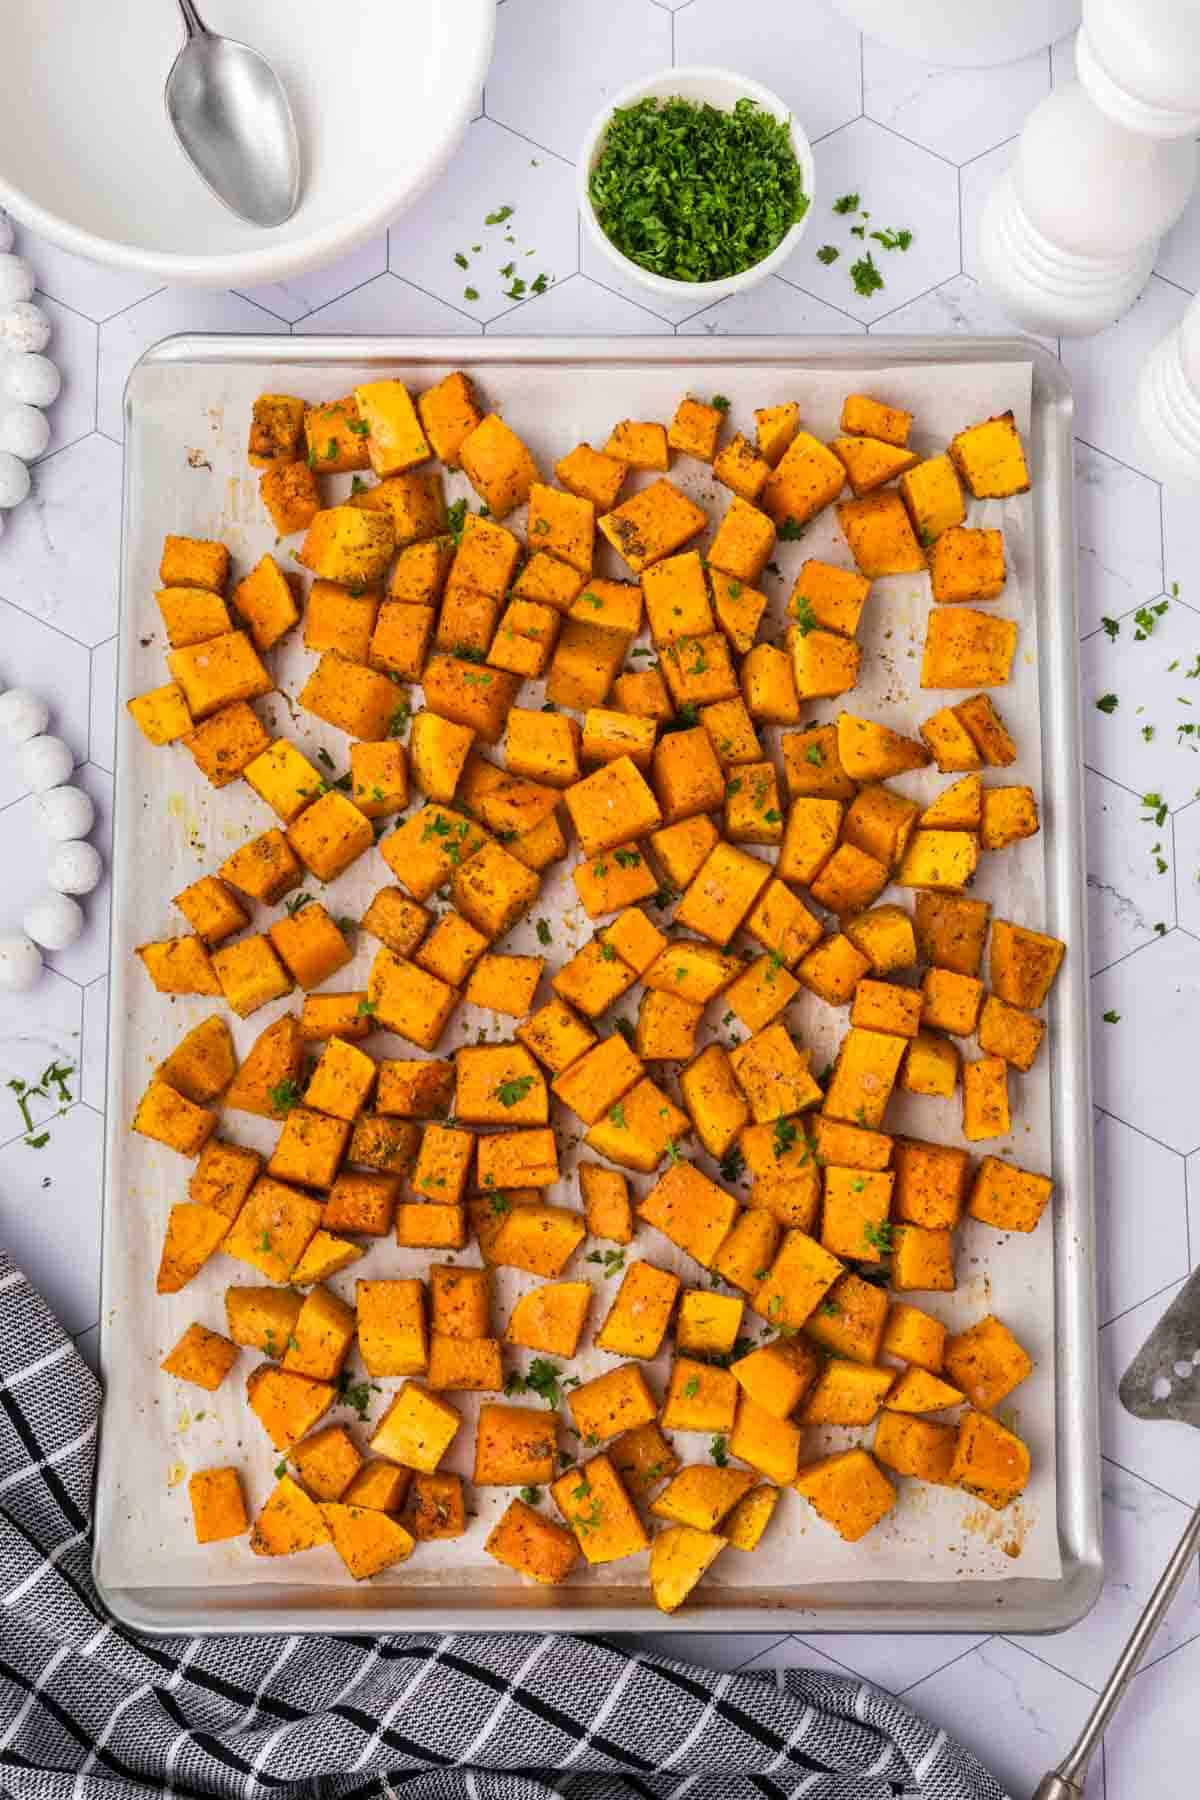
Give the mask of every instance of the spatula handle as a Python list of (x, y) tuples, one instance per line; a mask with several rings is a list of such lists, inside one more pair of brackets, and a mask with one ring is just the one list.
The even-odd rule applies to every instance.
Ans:
[(1200, 1504), (1192, 1514), (1180, 1540), (1148, 1600), (1106, 1684), (1071, 1750), (1055, 1770), (1047, 1774), (1037, 1788), (1032, 1800), (1082, 1800), (1088, 1764), (1190, 1566), (1200, 1550)]

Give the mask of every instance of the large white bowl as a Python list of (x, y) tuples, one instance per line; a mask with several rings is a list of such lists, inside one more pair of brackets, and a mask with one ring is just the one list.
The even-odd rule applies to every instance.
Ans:
[(80, 0), (0, 0), (0, 42), (7, 75), (0, 115), (0, 208), (70, 252), (172, 282), (236, 287), (288, 277), (346, 253), (381, 228), (423, 191), (447, 163), (476, 107), (491, 52), (497, 0), (353, 0), (302, 0), (266, 5), (260, 0), (200, 0), (209, 28), (253, 45), (271, 60), (286, 83), (301, 138), (305, 185), (299, 209), (285, 225), (267, 231), (241, 222), (207, 191), (178, 148), (165, 113), (162, 85), (182, 42), (182, 24), (173, 0), (120, 0), (119, 4), (80, 4)]
[[(626, 86), (596, 115), (584, 139), (577, 166), (578, 203), (587, 233), (606, 257), (625, 277), (654, 292), (685, 300), (694, 299), (699, 306), (756, 285), (784, 263), (794, 251), (812, 216), (815, 178), (814, 159), (809, 141), (782, 98), (752, 79), (718, 67), (694, 66), (667, 70)], [(749, 98), (776, 119), (787, 123), (809, 205), (803, 218), (790, 228), (770, 255), (738, 274), (707, 282), (688, 282), (661, 276), (625, 256), (601, 228), (590, 199), (589, 182), (614, 111), (652, 97), (658, 99), (677, 97), (731, 111), (740, 98)]]

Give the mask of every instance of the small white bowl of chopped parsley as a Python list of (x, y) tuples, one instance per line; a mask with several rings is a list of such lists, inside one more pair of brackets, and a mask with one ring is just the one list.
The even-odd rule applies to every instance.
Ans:
[(781, 99), (759, 83), (718, 67), (673, 68), (628, 86), (593, 120), (579, 158), (579, 205), (588, 232), (612, 265), (649, 290), (703, 303), (743, 290), (764, 279), (791, 256), (806, 226), (814, 194), (814, 164), (810, 143)]

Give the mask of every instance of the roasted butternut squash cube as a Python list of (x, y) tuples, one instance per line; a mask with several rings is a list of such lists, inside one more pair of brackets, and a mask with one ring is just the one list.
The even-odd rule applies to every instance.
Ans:
[(718, 842), (708, 854), (683, 896), (675, 915), (675, 923), (692, 930), (722, 947), (728, 943), (744, 920), (771, 877), (769, 865), (727, 843)]
[[(449, 805), (452, 801), (474, 740), (473, 730), (422, 708), (414, 717), (408, 750), (416, 783), (430, 800)], [(364, 751), (367, 746), (352, 746), (351, 758), (353, 771), (355, 750)], [(356, 782), (356, 799), (374, 798), (369, 788), (364, 796), (358, 796)], [(407, 804), (407, 788), (399, 808)]]
[(841, 1262), (812, 1237), (797, 1228), (786, 1232), (775, 1258), (752, 1298), (754, 1309), (776, 1327), (801, 1327), (844, 1269)]
[(403, 894), (399, 888), (382, 888), (377, 891), (360, 922), (363, 929), (369, 932), (399, 957), (410, 956), (429, 928), (430, 914), (420, 905)]
[(361, 740), (378, 741), (387, 737), (394, 725), (398, 725), (398, 709), (402, 708), (403, 696), (385, 674), (356, 662), (333, 649), (322, 654), (316, 668), (311, 672), (298, 697), (299, 704), (319, 718)]
[(967, 1209), (971, 1217), (998, 1230), (1032, 1231), (1036, 1226), (1053, 1192), (1050, 1178), (1005, 1163), (988, 1155), (982, 1159), (973, 1183)]
[(723, 1532), (729, 1547), (746, 1552), (756, 1549), (772, 1517), (782, 1491), (767, 1481), (747, 1492), (723, 1522)]
[(952, 1233), (946, 1229), (932, 1229), (903, 1222), (892, 1227), (892, 1287), (899, 1292), (918, 1290), (953, 1291), (956, 1285), (954, 1267)]
[(553, 608), (525, 600), (514, 599), (501, 617), (487, 655), (490, 666), (508, 671), (521, 677), (538, 678), (544, 673), (550, 659), (558, 633), (558, 615)]
[(732, 1430), (737, 1406), (737, 1387), (732, 1372), (679, 1354), (673, 1362), (661, 1423), (668, 1429), (727, 1433)]
[(730, 1058), (735, 1077), (747, 1098), (755, 1121), (763, 1125), (805, 1110), (820, 1100), (821, 1090), (809, 1071), (807, 1053), (800, 1053), (783, 1023), (775, 1023), (758, 1032), (733, 1050)]
[(161, 588), (155, 597), (170, 648), (180, 648), (199, 643), (230, 631), (234, 625), (227, 606), (220, 594), (202, 588), (183, 586)]
[[(360, 1466), (341, 1496), (345, 1504), (383, 1512), (399, 1512), (416, 1481), (426, 1482), (447, 1479), (457, 1482), (459, 1477), (441, 1478), (434, 1476), (415, 1477), (413, 1471), (392, 1464), (382, 1459), (371, 1459), (363, 1461), (360, 1457)], [(411, 1528), (411, 1509), (405, 1521), (414, 1537), (420, 1535)]]
[(890, 1391), (885, 1403), (885, 1414), (917, 1414), (939, 1411), (962, 1404), (965, 1397), (959, 1389), (924, 1369), (914, 1367), (905, 1371)]
[(168, 744), (179, 740), (191, 731), (193, 722), (182, 688), (177, 682), (172, 682), (134, 697), (127, 702), (127, 709), (147, 740), (154, 745)]
[(693, 729), (671, 732), (661, 738), (653, 752), (653, 783), (663, 815), (669, 825), (696, 814), (714, 811), (721, 805), (725, 790), (725, 778), (708, 734), (701, 726)]
[(891, 1172), (874, 1172), (828, 1167), (824, 1170), (824, 1199), (821, 1240), (824, 1247), (840, 1257), (879, 1264), (890, 1237), (888, 1225), (894, 1177)]
[(646, 570), (642, 580), (648, 622), (654, 643), (661, 647), (685, 638), (699, 637), (713, 632), (716, 627), (702, 560), (698, 552), (689, 551), (664, 559)]
[(355, 1580), (366, 1580), (407, 1559), (414, 1547), (414, 1539), (404, 1526), (384, 1512), (336, 1502), (321, 1502), (318, 1508), (329, 1530), (334, 1549)]
[(566, 1470), (551, 1486), (551, 1493), (566, 1523), (574, 1532), (589, 1564), (605, 1564), (649, 1548), (649, 1539), (621, 1479), (608, 1456), (602, 1454), (577, 1467)]
[(594, 937), (553, 976), (553, 986), (558, 993), (589, 1018), (596, 1018), (634, 985), (636, 977), (611, 946)]
[(946, 453), (939, 453), (920, 462), (901, 476), (898, 486), (919, 542), (927, 548), (943, 533), (963, 524), (966, 514), (965, 498), (953, 462)]
[(251, 466), (262, 469), (277, 463), (289, 463), (301, 459), (300, 447), (305, 409), (304, 400), (294, 396), (263, 393), (253, 401), (248, 440), (247, 459)]
[(978, 863), (979, 839), (973, 832), (918, 828), (911, 835), (895, 878), (898, 885), (953, 893), (965, 886), (974, 874)]
[(353, 1121), (364, 1108), (375, 1082), (376, 1066), (373, 1059), (340, 1037), (334, 1036), (329, 1041), (317, 1065), (304, 1096), (306, 1105), (340, 1118)]
[(218, 872), (221, 878), (241, 892), (265, 905), (274, 905), (291, 889), (299, 885), (303, 875), (302, 866), (280, 831), (274, 828), (242, 846), (222, 863)]
[(349, 587), (368, 587), (383, 580), (395, 550), (395, 524), (390, 511), (374, 511), (340, 504), (317, 512), (309, 525), (297, 559), (316, 576)]
[(797, 695), (802, 699), (836, 696), (849, 691), (857, 684), (861, 658), (861, 648), (855, 641), (832, 632), (790, 625), (787, 634), (787, 649), (790, 656)]
[(1045, 1023), (1034, 1015), (1023, 1011), (992, 995), (988, 995), (984, 1001), (977, 1028), (978, 1043), (987, 1056), (999, 1057), (1017, 1069), (1028, 1072), (1036, 1059), (1046, 1028)]
[(250, 1539), (250, 1548), (254, 1554), (264, 1556), (291, 1555), (331, 1542), (329, 1529), (319, 1507), (289, 1475), (284, 1475), (276, 1485), (255, 1522)]
[(239, 1017), (248, 1017), (262, 1006), (289, 993), (294, 983), (268, 937), (257, 935), (240, 939), (217, 949), (213, 956), (213, 967), (226, 1002)]
[[(319, 902), (311, 902), (275, 922), (269, 929), (269, 943), (290, 976), (306, 989), (319, 985), (352, 959), (352, 951), (344, 933)], [(241, 947), (235, 944), (217, 955), (227, 956)]]
[(453, 1126), (430, 1123), (425, 1128), (418, 1157), (411, 1179), (412, 1188), (431, 1202), (456, 1206), (462, 1200), (476, 1140), (471, 1133), (462, 1131)]
[(980, 1411), (992, 1411), (1033, 1371), (1033, 1361), (1011, 1332), (998, 1318), (989, 1314), (967, 1330), (946, 1340), (944, 1362), (947, 1377), (965, 1394), (971, 1405)]
[(239, 1345), (198, 1323), (192, 1323), (160, 1364), (161, 1369), (175, 1378), (209, 1392), (215, 1392), (232, 1368), (239, 1355)]
[(656, 1516), (701, 1530), (714, 1528), (754, 1484), (754, 1476), (746, 1470), (708, 1464), (694, 1464), (680, 1469), (650, 1507), (650, 1511)]
[(805, 1335), (833, 1355), (864, 1364), (876, 1364), (880, 1353), (888, 1310), (888, 1296), (878, 1284), (848, 1270), (833, 1286), (804, 1327)]
[(502, 519), (529, 499), (533, 485), (540, 480), (540, 473), (531, 452), (515, 432), (496, 413), (490, 413), (457, 445), (458, 463), (494, 519)]
[(885, 1411), (879, 1419), (872, 1448), (875, 1456), (883, 1465), (897, 1473), (940, 1485), (947, 1484), (954, 1457), (957, 1435), (956, 1426), (907, 1415), (899, 1411)]
[(530, 490), (527, 532), (531, 544), (572, 566), (586, 577), (591, 574), (595, 526), (595, 507), (590, 499), (534, 482)]
[(740, 674), (741, 691), (747, 708), (752, 718), (769, 724), (794, 725), (799, 724), (800, 708), (791, 654), (773, 644), (761, 643), (755, 645), (743, 659)]
[(614, 506), (629, 465), (614, 454), (594, 450), (588, 443), (580, 443), (555, 465), (555, 475), (565, 489), (592, 502), (597, 512), (607, 512)]
[(629, 670), (618, 676), (612, 685), (611, 697), (615, 706), (636, 717), (647, 718), (663, 723), (673, 716), (674, 709), (672, 701), (661, 675), (657, 669)]
[(321, 509), (321, 497), (314, 472), (305, 461), (274, 465), (261, 474), (259, 486), (260, 498), (280, 538), (309, 529)]
[(427, 460), (433, 452), (421, 426), (413, 400), (403, 382), (395, 378), (385, 378), (358, 386), (354, 395), (360, 421), (367, 426), (366, 447), (371, 467), (379, 477), (389, 477)]
[(1002, 591), (1006, 580), (1005, 552), (1002, 531), (994, 528), (971, 528), (955, 525), (938, 535), (929, 552), (932, 597), (936, 603), (947, 604), (995, 599)]
[(680, 549), (707, 526), (707, 517), (703, 510), (666, 479), (660, 479), (597, 519), (598, 528), (632, 571), (639, 575), (652, 564)]
[(1065, 954), (1066, 946), (1061, 940), (1005, 920), (996, 920), (993, 927), (990, 950), (989, 971), (991, 986), (998, 997), (1012, 1005), (1032, 1010), (1044, 1003)]
[(211, 1136), (204, 1146), (188, 1184), (188, 1199), (220, 1213), (229, 1223), (237, 1216), (262, 1166), (262, 1157), (255, 1151)]
[(839, 1357), (828, 1360), (819, 1373), (798, 1414), (801, 1424), (820, 1425), (863, 1426), (873, 1420), (896, 1377), (895, 1370), (853, 1362)]
[(776, 466), (797, 431), (800, 416), (798, 402), (791, 401), (755, 410), (755, 440), (758, 451), (772, 469)]
[(641, 836), (663, 823), (658, 801), (630, 758), (623, 756), (599, 769), (566, 791), (566, 802), (585, 854), (594, 857), (634, 837)]
[(190, 1476), (188, 1486), (195, 1538), (198, 1545), (217, 1542), (240, 1536), (246, 1531), (249, 1522), (239, 1474), (235, 1468), (223, 1467), (197, 1471)]
[(738, 690), (738, 682), (725, 638), (719, 631), (701, 637), (680, 639), (662, 650), (659, 665), (662, 675), (683, 720), (690, 720), (699, 707), (736, 697)]
[(585, 1444), (600, 1442), (656, 1420), (658, 1407), (642, 1373), (635, 1363), (624, 1363), (568, 1392), (566, 1399), (573, 1423)]
[(422, 427), (437, 457), (450, 468), (458, 467), (458, 455), (462, 442), (483, 420), (471, 378), (462, 371), (454, 371), (433, 386), (417, 396), (416, 404)]
[(386, 510), (392, 514), (397, 550), (419, 541), (429, 541), (446, 532), (447, 514), (441, 474), (412, 469), (387, 476), (375, 486), (352, 495), (349, 504), (370, 510)]
[(167, 658), (170, 673), (182, 691), (193, 720), (199, 721), (234, 703), (264, 696), (274, 690), (274, 682), (246, 633), (226, 630), (203, 641), (170, 651)]
[(865, 395), (851, 394), (844, 399), (839, 427), (843, 432), (877, 438), (891, 445), (902, 447), (907, 445), (913, 419), (912, 413)]
[(643, 1078), (586, 1133), (585, 1144), (620, 1166), (650, 1174), (659, 1165), (672, 1143), (678, 1143), (688, 1129), (689, 1119), (651, 1079)]
[(982, 767), (982, 758), (974, 740), (954, 708), (944, 707), (930, 716), (919, 727), (920, 735), (931, 753), (941, 773), (971, 772)]
[(397, 1245), (403, 1248), (425, 1248), (443, 1251), (455, 1251), (464, 1248), (467, 1242), (467, 1215), (465, 1205), (401, 1201), (395, 1209), (395, 1236)]
[(479, 1142), (477, 1158), (477, 1182), (482, 1189), (490, 1190), (508, 1187), (545, 1188), (555, 1184), (560, 1176), (554, 1132), (547, 1128), (523, 1130), (512, 1130), (485, 1135)]
[(1035, 835), (1040, 828), (1037, 802), (1032, 788), (1024, 785), (984, 788), (982, 794), (982, 813), (980, 825), (980, 842), (983, 849), (992, 851), (1002, 849), (1011, 843)]
[(998, 1511), (1002, 1510), (1025, 1489), (1030, 1473), (1030, 1452), (1022, 1440), (987, 1414), (973, 1411), (967, 1413), (960, 1424), (953, 1460), (946, 1479)]
[(851, 1013), (851, 1024), (904, 1037), (915, 1036), (922, 1018), (922, 997), (921, 992), (894, 984), (863, 978), (856, 987)]
[(680, 1467), (680, 1460), (656, 1423), (650, 1421), (625, 1432), (611, 1445), (609, 1455), (627, 1490), (637, 1498), (645, 1498), (657, 1485)]
[(971, 1141), (983, 1141), (1007, 1135), (1011, 1128), (1011, 1120), (1007, 1081), (1007, 1063), (999, 1056), (965, 1060), (962, 1067), (962, 1127), (964, 1135)]
[(857, 986), (869, 967), (868, 961), (845, 933), (836, 933), (822, 938), (803, 957), (795, 969), (799, 984), (832, 1006), (848, 1005)]
[[(775, 516), (768, 511), (761, 511), (735, 493), (717, 528), (709, 552), (709, 561), (713, 567), (750, 586), (757, 582), (770, 558), (775, 540)], [(767, 494), (780, 471), (776, 471), (766, 486)]]
[(462, 1478), (458, 1474), (418, 1473), (412, 1477), (403, 1511), (403, 1523), (417, 1542), (459, 1537), (465, 1533), (467, 1524), (463, 1484)]
[(295, 1015), (283, 1014), (263, 1030), (247, 1054), (226, 1096), (226, 1108), (246, 1111), (268, 1118), (281, 1119), (300, 1096), (299, 1078), (303, 1069), (304, 1044)]
[(427, 1380), (431, 1389), (441, 1391), (486, 1392), (501, 1392), (504, 1381), (501, 1346), (497, 1339), (487, 1337), (469, 1341), (445, 1335), (434, 1329), (431, 1333)]
[(952, 1229), (961, 1218), (970, 1166), (969, 1153), (959, 1148), (911, 1139), (898, 1139), (894, 1151), (896, 1179), (893, 1210), (898, 1220), (938, 1229)]
[[(497, 603), (490, 616), (494, 619), (500, 602), (508, 591), (520, 556), (520, 543), (513, 533), (491, 519), (468, 511), (464, 517), (462, 531), (446, 587), (445, 600), (447, 605), (459, 593), (477, 598), (485, 597)], [(447, 641), (439, 634), (439, 644)]]
[(889, 871), (887, 865), (849, 842), (839, 844), (811, 884), (812, 898), (841, 917), (856, 914), (871, 904), (888, 884)]
[(666, 428), (661, 423), (626, 419), (614, 425), (604, 449), (605, 456), (619, 461), (628, 468), (666, 472), (670, 465), (669, 447)]
[(845, 485), (845, 467), (829, 448), (808, 432), (796, 430), (761, 493), (762, 508), (778, 526), (788, 523), (795, 528), (800, 528), (837, 497)]
[[(573, 880), (584, 908), (590, 918), (596, 918), (623, 908), (631, 908), (633, 902), (650, 897), (658, 892), (658, 882), (647, 861), (635, 845), (626, 843), (590, 862), (580, 862), (573, 871)], [(612, 947), (619, 951), (619, 945), (612, 939)]]
[(246, 1381), (247, 1401), (276, 1449), (286, 1451), (311, 1431), (333, 1404), (338, 1392), (333, 1384), (314, 1380), (284, 1370), (266, 1361), (253, 1370)]
[(221, 592), (227, 586), (229, 571), (229, 551), (223, 543), (211, 540), (169, 534), (165, 537), (158, 575), (164, 587), (186, 587)]
[(480, 1407), (476, 1434), (473, 1479), (478, 1486), (547, 1486), (554, 1477), (558, 1435), (558, 1415), (545, 1409), (485, 1402)]
[(983, 815), (982, 784), (978, 774), (971, 773), (965, 775), (945, 789), (920, 814), (918, 824), (923, 829), (939, 828), (979, 832)]
[(247, 783), (285, 824), (289, 824), (321, 794), (324, 783), (319, 771), (293, 744), (281, 739), (268, 744), (243, 770)]
[(687, 1161), (681, 1160), (673, 1163), (636, 1209), (641, 1218), (706, 1267), (711, 1266), (712, 1260), (737, 1217), (738, 1207), (736, 1199)]
[(349, 1353), (356, 1331), (355, 1312), (328, 1289), (316, 1284), (305, 1299), (290, 1333), (282, 1363), (284, 1369), (316, 1380), (333, 1381), (338, 1377)]
[(215, 1099), (228, 1087), (237, 1069), (236, 1056), (228, 1027), (220, 1015), (212, 1015), (189, 1031), (158, 1068), (155, 1077), (195, 1104), (202, 1106)]
[(579, 1559), (579, 1546), (575, 1534), (518, 1498), (511, 1502), (488, 1536), (484, 1549), (494, 1560), (542, 1585), (556, 1585), (566, 1580)]
[(970, 1035), (975, 1030), (983, 997), (983, 985), (977, 978), (946, 969), (932, 967), (926, 971), (922, 984), (922, 1008), (921, 1021), (926, 1027), (960, 1036)]
[(851, 1026), (841, 1044), (834, 1071), (824, 1098), (823, 1112), (831, 1118), (847, 1120), (871, 1129), (880, 1128), (904, 1052), (920, 1041), (920, 1034), (912, 1039)]
[(505, 719), (516, 698), (520, 683), (520, 677), (496, 668), (481, 668), (474, 663), (449, 655), (432, 655), (421, 674), (426, 705), (432, 712), (472, 729), (481, 741), (488, 744), (497, 744), (503, 732)]
[[(447, 534), (408, 545), (399, 550), (390, 575), (387, 592), (389, 599), (424, 606), (436, 606), (443, 594), (455, 554), (454, 540)], [(318, 584), (314, 583), (309, 596), (309, 606), (311, 611), (313, 593)], [(359, 659), (366, 661), (365, 650)]]
[(880, 489), (855, 499), (839, 503), (837, 510), (838, 522), (846, 538), (860, 573), (871, 580), (887, 576), (922, 572), (925, 567), (924, 554), (915, 535), (902, 499), (894, 489)]
[(881, 1346), (884, 1352), (935, 1374), (942, 1368), (946, 1330), (943, 1324), (921, 1309), (903, 1301), (893, 1301), (888, 1309)]
[(326, 1204), (323, 1223), (331, 1230), (373, 1237), (385, 1237), (391, 1230), (402, 1179), (400, 1175), (380, 1171), (371, 1173), (343, 1172), (334, 1179)]
[(238, 701), (219, 710), (187, 734), (183, 744), (214, 788), (223, 788), (246, 771), (270, 745), (269, 736), (251, 707), (245, 701)]
[(460, 997), (459, 991), (413, 963), (405, 961), (384, 947), (377, 954), (368, 979), (368, 1004), (373, 1005), (376, 1022), (425, 1050), (434, 1050)]
[(918, 461), (917, 453), (872, 436), (842, 436), (832, 439), (829, 446), (843, 464), (853, 492), (857, 498), (870, 493), (912, 468)]
[(1015, 761), (1017, 753), (1016, 744), (1000, 716), (989, 695), (981, 692), (960, 703), (953, 709), (957, 721), (966, 731), (983, 762), (992, 767), (1006, 767)]
[(921, 687), (927, 689), (1000, 686), (1008, 682), (1017, 640), (1017, 622), (985, 614), (964, 605), (950, 609), (938, 608), (929, 615), (921, 672)]
[(775, 1482), (785, 1485), (795, 1477), (799, 1465), (802, 1434), (798, 1428), (762, 1409), (744, 1392), (739, 1395), (734, 1426), (729, 1439), (729, 1452)]
[(949, 446), (949, 455), (975, 498), (1004, 498), (1029, 491), (1030, 479), (1021, 439), (1012, 412), (1008, 411), (969, 427), (955, 435)]
[(426, 1474), (434, 1473), (461, 1426), (461, 1417), (454, 1406), (411, 1381), (405, 1381), (379, 1422), (370, 1440), (370, 1450), (381, 1456)]
[(790, 798), (812, 797), (852, 801), (858, 785), (843, 769), (839, 757), (836, 725), (810, 726), (802, 731), (785, 733), (781, 741), (784, 760), (785, 781)]
[(461, 987), (475, 963), (486, 949), (489, 940), (458, 913), (450, 910), (442, 915), (414, 955), (416, 964), (454, 987)]
[(362, 1248), (349, 1240), (338, 1237), (321, 1228), (315, 1233), (293, 1270), (290, 1279), (295, 1286), (304, 1287), (330, 1279), (366, 1254)]
[(228, 1228), (228, 1221), (224, 1215), (205, 1205), (188, 1202), (171, 1206), (164, 1236), (156, 1282), (156, 1293), (177, 1293), (190, 1282), (221, 1244)]
[(544, 1284), (519, 1297), (514, 1306), (504, 1336), (506, 1342), (551, 1355), (569, 1359), (575, 1356), (594, 1292), (589, 1281), (574, 1281)]
[(404, 809), (409, 802), (408, 753), (402, 744), (390, 740), (381, 742), (352, 744), (350, 752), (351, 792), (356, 806), (369, 819), (374, 820), (387, 817)]
[(670, 1613), (677, 1610), (727, 1543), (727, 1539), (723, 1536), (675, 1524), (659, 1532), (653, 1541), (650, 1558), (650, 1582), (655, 1604), (661, 1612)]
[(714, 459), (723, 419), (722, 409), (685, 396), (678, 406), (667, 432), (668, 445), (671, 449), (711, 464)]
[(304, 416), (304, 427), (308, 466), (326, 473), (336, 473), (366, 470), (370, 465), (366, 441), (367, 433), (360, 415), (356, 396), (352, 393), (338, 400), (306, 408)]
[(517, 1037), (538, 1059), (555, 1074), (560, 1073), (597, 1041), (597, 1036), (573, 1010), (557, 998), (553, 998), (517, 1029)]
[[(425, 1372), (428, 1360), (423, 1284), (418, 1280), (357, 1280), (356, 1303), (359, 1348), (367, 1373), (372, 1376), (406, 1376)], [(406, 1404), (409, 1411), (427, 1396), (414, 1389), (417, 1398)], [(375, 1442), (371, 1445), (382, 1454), (391, 1453)]]
[(760, 1346), (735, 1361), (730, 1372), (737, 1384), (758, 1410), (776, 1419), (785, 1420), (793, 1414), (813, 1384), (820, 1366), (819, 1355), (804, 1338), (791, 1336), (778, 1338)]
[[(328, 1189), (332, 1184), (349, 1141), (350, 1123), (298, 1106), (293, 1106), (288, 1112), (279, 1138), (268, 1162), (268, 1174), (276, 1179), (277, 1184), (292, 1181), (320, 1189)], [(257, 1195), (254, 1189), (238, 1223), (248, 1228), (247, 1212)]]
[(886, 1134), (822, 1116), (811, 1119), (813, 1153), (819, 1163), (859, 1169), (880, 1170), (890, 1166), (894, 1148), (894, 1139)]
[(633, 1212), (627, 1179), (617, 1171), (606, 1169), (597, 1164), (581, 1161), (577, 1170), (588, 1230), (593, 1235), (623, 1245), (632, 1242), (634, 1230)]
[(714, 477), (741, 499), (749, 503), (758, 501), (771, 475), (773, 465), (745, 435), (739, 431), (712, 459)]
[(558, 1277), (586, 1235), (584, 1220), (580, 1214), (564, 1208), (542, 1204), (535, 1198), (532, 1203), (515, 1204), (498, 1190), (491, 1197), (491, 1208), (503, 1198), (509, 1205), (499, 1216), (499, 1223), (486, 1247), (486, 1260), (498, 1266), (515, 1268), (548, 1279)]
[(592, 708), (585, 715), (582, 737), (582, 752), (584, 761), (592, 764), (610, 762), (623, 755), (628, 755), (643, 772), (649, 768), (657, 733), (656, 720), (640, 718), (610, 709)]
[(952, 1097), (958, 1082), (960, 1057), (957, 1047), (947, 1039), (931, 1032), (919, 1031), (909, 1044), (900, 1079), (900, 1086), (907, 1092), (945, 1098)]
[(642, 623), (643, 593), (641, 583), (621, 580), (591, 579), (569, 606), (569, 617), (577, 622), (589, 622), (630, 640), (640, 631)]
[(624, 1272), (620, 1286), (595, 1340), (598, 1347), (619, 1356), (652, 1360), (662, 1347), (670, 1318), (681, 1284), (677, 1275), (642, 1260), (630, 1265)]
[(867, 959), (873, 972), (878, 975), (888, 974), (898, 969), (910, 967), (917, 961), (915, 936), (911, 917), (903, 908), (888, 905), (874, 908), (858, 917), (844, 921), (843, 930), (846, 936)]
[(726, 836), (730, 841), (769, 844), (781, 843), (783, 835), (783, 815), (774, 765), (767, 760), (743, 765), (725, 784), (724, 828)]
[(783, 959), (774, 953), (749, 963), (726, 991), (727, 1004), (738, 1019), (752, 1033), (762, 1030), (785, 1009), (799, 989), (799, 984), (783, 963)]
[(684, 1289), (676, 1318), (676, 1343), (680, 1354), (693, 1353), (706, 1356), (727, 1356), (734, 1348), (743, 1318), (744, 1303), (740, 1297), (713, 1293), (706, 1289)]
[(233, 599), (236, 610), (247, 626), (257, 649), (262, 652), (270, 650), (299, 621), (300, 613), (293, 587), (273, 557), (266, 553), (255, 567), (234, 589)]
[(644, 1073), (641, 1058), (619, 1033), (601, 1040), (557, 1076), (553, 1084), (553, 1093), (589, 1126), (606, 1114), (633, 1087)]
[[(368, 650), (368, 660), (373, 670), (383, 672), (396, 681), (421, 681), (430, 640), (437, 616), (432, 608), (396, 602), (387, 602), (380, 607)], [(479, 603), (484, 610), (480, 649), (486, 649), (495, 622), (496, 604), (481, 597)], [(447, 630), (452, 630), (456, 642), (469, 637), (468, 629), (457, 616), (451, 627), (452, 604), (448, 602), (443, 606), (441, 618)]]

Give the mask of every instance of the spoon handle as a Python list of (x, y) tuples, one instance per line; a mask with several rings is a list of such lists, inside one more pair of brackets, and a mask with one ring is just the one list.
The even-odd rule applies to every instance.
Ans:
[(207, 35), (208, 29), (200, 16), (197, 8), (192, 0), (178, 0), (179, 7), (182, 14), (189, 39), (196, 36)]

